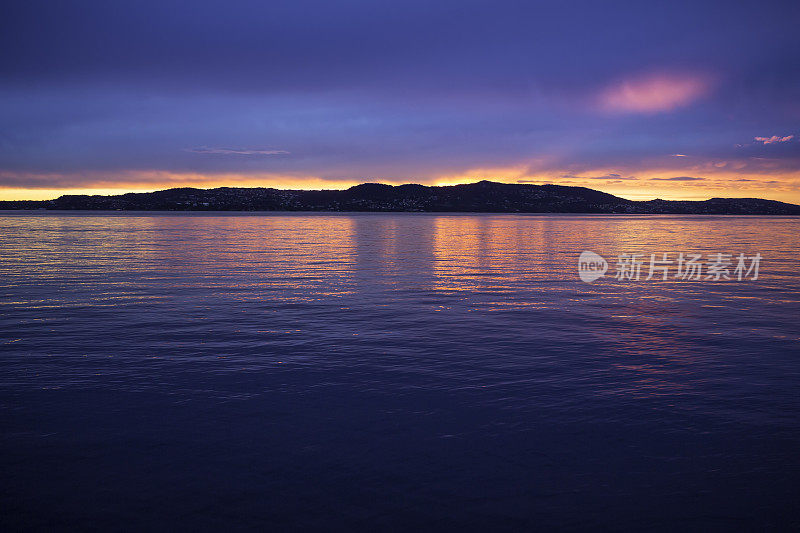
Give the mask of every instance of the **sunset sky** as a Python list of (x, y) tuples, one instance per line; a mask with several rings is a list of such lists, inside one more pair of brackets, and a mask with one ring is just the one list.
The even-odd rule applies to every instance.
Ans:
[(551, 183), (586, 186), (633, 199), (703, 199), (711, 197), (760, 197), (800, 203), (800, 2), (608, 1), (336, 1), (328, 0), (183, 2), (167, 0), (130, 2), (104, 1), (4, 2), (0, 10), (0, 199), (40, 199), (81, 192), (105, 194), (183, 186), (266, 186), (284, 188), (342, 188), (362, 182), (449, 184), (489, 179), (511, 183)]

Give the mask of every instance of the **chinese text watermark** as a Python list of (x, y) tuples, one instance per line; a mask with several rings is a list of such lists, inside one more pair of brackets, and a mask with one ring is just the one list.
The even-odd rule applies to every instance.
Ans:
[[(759, 267), (763, 257), (759, 252), (753, 255), (717, 253), (707, 254), (679, 252), (681, 253), (621, 253), (616, 259), (613, 277), (619, 280), (631, 281), (646, 280), (667, 280), (671, 279), (684, 280), (706, 280), (710, 281), (731, 280), (741, 281), (746, 279), (757, 280), (759, 275)], [(579, 276), (582, 281), (589, 283), (605, 276), (610, 264), (601, 255), (585, 250), (579, 257)]]

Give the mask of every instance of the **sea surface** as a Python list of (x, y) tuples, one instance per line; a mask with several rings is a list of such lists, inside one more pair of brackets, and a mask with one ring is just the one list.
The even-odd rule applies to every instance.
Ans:
[[(775, 217), (409, 214), (1, 212), (0, 221), (0, 525), (3, 530), (191, 531), (428, 531), (610, 530), (631, 531), (790, 530), (800, 524), (800, 219)], [(651, 252), (675, 260), (678, 253), (733, 254), (730, 280), (647, 277)], [(578, 279), (578, 257), (583, 250), (596, 252), (610, 261), (606, 276), (590, 284)], [(617, 257), (624, 253), (643, 253), (641, 279), (615, 279)], [(758, 278), (733, 276), (737, 254), (761, 255)]]

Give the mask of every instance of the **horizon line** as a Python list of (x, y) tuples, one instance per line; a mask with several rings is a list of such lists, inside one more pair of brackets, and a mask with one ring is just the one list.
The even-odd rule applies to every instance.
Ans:
[[(129, 194), (150, 194), (158, 192), (181, 189), (191, 189), (208, 191), (218, 189), (270, 189), (284, 191), (301, 191), (305, 192), (322, 191), (345, 191), (360, 186), (373, 184), (391, 187), (399, 187), (412, 185), (429, 188), (440, 187), (451, 187), (469, 185), (476, 185), (483, 182), (500, 185), (529, 186), (539, 187), (548, 185), (567, 188), (586, 189), (610, 195), (625, 200), (635, 202), (648, 202), (657, 200), (675, 202), (700, 202), (715, 199), (750, 199), (770, 201), (799, 206), (800, 204), (767, 198), (751, 196), (714, 196), (700, 195), (669, 198), (647, 195), (627, 195), (610, 193), (599, 189), (582, 185), (564, 185), (544, 180), (540, 183), (511, 183), (483, 178), (475, 181), (459, 183), (444, 183), (426, 184), (411, 182), (396, 184), (379, 181), (366, 181), (345, 187), (315, 188), (302, 188), (258, 185), (242, 186), (232, 185), (202, 186), (180, 186), (160, 188), (136, 189), (121, 190), (108, 188), (90, 188), (76, 189), (83, 192), (65, 193), (51, 198), (29, 199), (22, 198), (8, 199), (0, 198), (0, 202), (44, 202), (53, 201), (65, 196), (113, 197)], [(31, 188), (22, 190), (42, 190), (55, 191), (59, 190), (68, 191), (72, 189), (61, 189)], [(9, 190), (14, 188), (0, 188), (0, 194), (3, 189)], [(634, 199), (630, 196), (640, 196)], [(90, 191), (97, 191), (93, 195)], [(642, 200), (641, 196), (648, 196)]]

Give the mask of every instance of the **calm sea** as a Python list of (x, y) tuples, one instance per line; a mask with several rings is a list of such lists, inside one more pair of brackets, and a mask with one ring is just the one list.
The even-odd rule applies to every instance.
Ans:
[[(747, 217), (442, 215), (434, 214), (220, 214), (3, 212), (0, 216), (0, 522), (2, 529), (187, 530), (645, 530), (650, 531), (791, 529), (800, 523), (800, 219)], [(650, 253), (762, 254), (758, 280), (646, 280)], [(578, 278), (578, 255), (587, 249), (610, 259), (608, 276), (588, 285)], [(646, 261), (639, 281), (614, 279), (617, 255), (642, 252)]]

